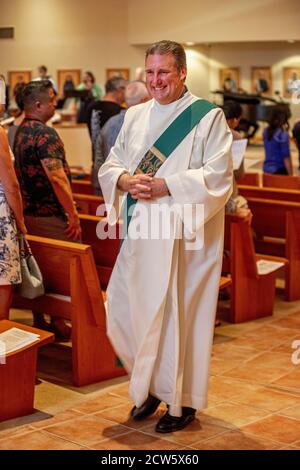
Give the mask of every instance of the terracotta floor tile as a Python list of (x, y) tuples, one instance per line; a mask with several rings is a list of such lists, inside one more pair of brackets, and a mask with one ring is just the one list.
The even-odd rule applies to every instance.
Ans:
[(300, 420), (300, 396), (298, 396), (298, 405), (283, 409), (278, 414), (286, 416), (292, 418)]
[(41, 431), (39, 430), (16, 437), (1, 441), (0, 442), (0, 450), (80, 450), (81, 447), (72, 442), (69, 442), (49, 434), (45, 431)]
[(122, 424), (130, 428), (135, 429), (141, 429), (153, 423), (156, 423), (165, 411), (165, 405), (160, 405), (159, 409), (151, 416), (145, 420), (139, 421), (135, 421), (130, 418), (130, 412), (132, 408), (132, 403), (128, 403), (121, 406), (110, 409), (105, 410), (98, 414), (98, 413), (94, 416), (100, 416), (111, 421)]
[(283, 387), (292, 391), (299, 392), (300, 394), (300, 369), (299, 367), (294, 370), (281, 377), (282, 378), (275, 379), (272, 381), (272, 385)]
[(238, 427), (257, 420), (268, 415), (269, 413), (265, 411), (252, 407), (237, 404), (228, 402), (225, 402), (221, 404), (211, 408), (206, 409), (204, 414), (226, 421), (234, 426)]
[(183, 447), (173, 442), (164, 439), (140, 432), (131, 432), (124, 435), (108, 440), (106, 440), (92, 446), (93, 449), (102, 450), (100, 449), (111, 450), (136, 450), (140, 449), (147, 450), (175, 450)]
[(293, 368), (293, 364), (291, 361), (291, 354), (271, 351), (272, 352), (265, 352), (258, 355), (254, 358), (246, 362), (247, 367), (252, 365), (256, 366), (265, 367), (274, 367), (272, 366), (279, 367), (285, 369), (289, 369)]
[(257, 354), (257, 350), (253, 348), (243, 348), (227, 343), (220, 343), (222, 344), (217, 344), (213, 346), (213, 350), (212, 357), (216, 358), (227, 359), (231, 359), (235, 361), (241, 361), (248, 360)]
[(193, 448), (201, 450), (268, 450), (280, 448), (280, 444), (274, 442), (269, 440), (264, 439), (259, 436), (251, 435), (238, 431), (230, 431), (223, 434), (208, 440), (193, 444)]
[(296, 316), (289, 315), (288, 317), (279, 319), (273, 322), (274, 327), (275, 326), (279, 326), (283, 328), (287, 328), (292, 329), (299, 331), (300, 325), (300, 321), (299, 317), (294, 317)]
[(161, 434), (155, 432), (155, 428), (154, 425), (142, 429), (146, 433), (159, 438), (165, 438), (168, 440), (178, 444), (179, 445), (192, 446), (194, 442), (207, 439), (218, 434), (226, 432), (227, 430), (226, 428), (213, 424), (207, 422), (203, 422), (198, 418), (191, 423), (184, 429), (179, 432), (169, 433), (163, 437)]
[(27, 432), (32, 432), (32, 430), (31, 426), (27, 425), (26, 426), (22, 426), (14, 428), (2, 429), (0, 432), (0, 441), (5, 439), (17, 437), (29, 433)]
[(130, 400), (129, 393), (128, 395), (129, 382), (124, 383), (126, 384), (119, 385), (112, 389), (110, 392), (112, 395), (119, 396), (126, 398)]
[(83, 414), (75, 410), (67, 410), (67, 411), (59, 413), (56, 415), (47, 419), (44, 419), (40, 421), (35, 422), (30, 425), (33, 428), (38, 429), (47, 427), (52, 425), (74, 419), (79, 417)]
[(209, 383), (209, 397), (226, 400), (232, 399), (236, 396), (241, 396), (260, 389), (262, 385), (248, 383), (221, 376), (211, 377)]
[(239, 403), (245, 405), (263, 409), (271, 412), (275, 412), (300, 403), (300, 397), (293, 396), (287, 393), (279, 392), (267, 388), (263, 388), (253, 393), (249, 393), (248, 395), (237, 397), (233, 400), (235, 403)]
[(258, 351), (268, 351), (274, 347), (281, 344), (283, 341), (283, 339), (279, 338), (266, 337), (262, 337), (258, 335), (255, 339), (255, 337), (247, 337), (243, 336), (236, 339), (235, 341), (235, 345), (239, 347), (243, 347), (243, 346), (252, 348)]
[(51, 426), (47, 428), (47, 432), (52, 434), (69, 440), (76, 443), (89, 446), (96, 442), (100, 442), (101, 440), (125, 433), (129, 431), (126, 427), (104, 419), (96, 415), (89, 416), (86, 416), (63, 423)]
[(271, 367), (271, 368), (255, 366), (251, 365), (246, 365), (239, 367), (235, 368), (223, 374), (224, 376), (238, 379), (245, 380), (256, 383), (267, 384), (278, 379), (284, 375), (288, 372), (285, 368)]
[(82, 413), (86, 414), (99, 412), (109, 408), (111, 408), (129, 402), (123, 397), (118, 397), (111, 394), (105, 394), (102, 396), (100, 396), (94, 399), (89, 400), (81, 405), (75, 407), (74, 409)]
[(240, 365), (240, 361), (234, 361), (229, 359), (225, 360), (214, 357), (211, 359), (210, 370), (210, 374), (213, 375), (219, 375), (225, 373), (225, 372), (230, 370), (239, 365)]
[(249, 425), (243, 426), (242, 431), (251, 433), (264, 438), (270, 439), (287, 444), (291, 444), (300, 440), (300, 421), (277, 415), (273, 415), (265, 418)]

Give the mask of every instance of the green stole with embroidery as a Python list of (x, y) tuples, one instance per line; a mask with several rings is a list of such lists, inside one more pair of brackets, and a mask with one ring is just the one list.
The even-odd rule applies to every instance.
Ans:
[[(177, 147), (207, 113), (217, 106), (205, 100), (199, 99), (186, 108), (169, 126), (150, 148), (142, 159), (135, 171), (134, 175), (143, 173), (144, 174), (151, 173), (153, 177), (158, 170)], [(133, 213), (134, 207), (137, 202), (128, 192), (124, 214), (124, 221), (122, 237), (124, 239), (128, 231), (129, 224)]]

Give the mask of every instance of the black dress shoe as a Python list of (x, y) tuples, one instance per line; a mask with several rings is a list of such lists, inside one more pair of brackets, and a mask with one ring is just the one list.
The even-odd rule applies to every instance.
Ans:
[(160, 400), (156, 398), (149, 394), (147, 400), (139, 407), (134, 407), (131, 411), (131, 417), (135, 420), (140, 420), (144, 419), (154, 413), (158, 407), (160, 403)]
[(166, 413), (158, 422), (154, 430), (159, 433), (167, 433), (174, 432), (180, 430), (184, 428), (195, 419), (196, 410), (192, 408), (186, 407), (182, 407), (182, 417), (177, 417), (170, 415), (168, 411)]

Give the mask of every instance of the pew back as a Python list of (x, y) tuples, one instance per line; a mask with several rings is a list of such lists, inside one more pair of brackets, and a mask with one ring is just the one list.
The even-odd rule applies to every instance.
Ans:
[(264, 173), (263, 176), (263, 186), (266, 187), (289, 189), (300, 190), (300, 177), (298, 176), (282, 175), (277, 175)]

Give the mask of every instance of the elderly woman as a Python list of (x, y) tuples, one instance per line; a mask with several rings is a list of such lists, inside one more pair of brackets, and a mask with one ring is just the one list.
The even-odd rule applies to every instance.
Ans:
[[(10, 149), (5, 131), (0, 127), (0, 319), (8, 318), (10, 305), (11, 306), (13, 285), (20, 283), (21, 279), (20, 268), (18, 239), (18, 231), (24, 234), (26, 233), (26, 228), (24, 223), (22, 201), (18, 182), (14, 171)], [(0, 117), (4, 109), (3, 90), (5, 88), (5, 82), (0, 75)]]

